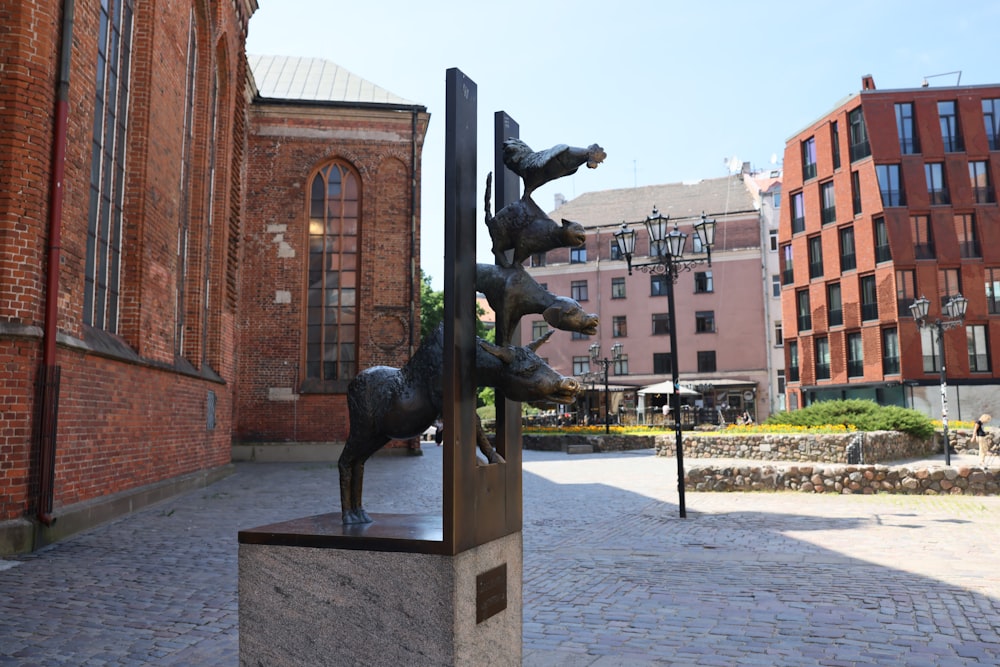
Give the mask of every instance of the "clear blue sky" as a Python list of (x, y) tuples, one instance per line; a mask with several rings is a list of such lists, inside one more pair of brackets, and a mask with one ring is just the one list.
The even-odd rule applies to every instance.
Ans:
[[(860, 88), (862, 75), (872, 74), (878, 89), (917, 88), (925, 76), (961, 70), (961, 85), (982, 85), (1000, 81), (995, 49), (1000, 3), (989, 0), (955, 0), (946, 4), (924, 0), (842, 0), (836, 3), (723, 1), (682, 3), (669, 0), (552, 0), (485, 2), (386, 0), (346, 3), (323, 0), (259, 0), (260, 8), (251, 20), (247, 48), (253, 54), (315, 57), (330, 60), (381, 87), (427, 108), (432, 115), (423, 157), (421, 264), (439, 290), (443, 279), (443, 201), (445, 72), (455, 66), (478, 84), (478, 182), (482, 184), (493, 163), (493, 112), (503, 109), (520, 124), (521, 138), (536, 150), (559, 144), (604, 146), (609, 158), (596, 170), (585, 169), (538, 189), (533, 197), (544, 210), (552, 210), (555, 192), (571, 199), (586, 192), (725, 176), (731, 156), (765, 169), (775, 154), (781, 161), (785, 140)], [(491, 261), (485, 225), (478, 232), (479, 260)], [(955, 85), (958, 74), (929, 78), (931, 85)]]

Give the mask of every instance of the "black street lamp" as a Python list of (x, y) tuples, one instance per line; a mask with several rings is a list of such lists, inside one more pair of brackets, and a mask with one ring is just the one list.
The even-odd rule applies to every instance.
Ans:
[(668, 321), (671, 352), (672, 407), (674, 419), (676, 453), (678, 472), (679, 516), (684, 519), (686, 515), (682, 433), (680, 405), (679, 363), (676, 328), (676, 318), (674, 300), (674, 286), (681, 271), (691, 271), (695, 266), (705, 263), (711, 267), (711, 249), (714, 244), (716, 221), (708, 218), (702, 213), (700, 221), (694, 227), (706, 256), (687, 259), (683, 258), (687, 234), (680, 232), (675, 220), (673, 230), (667, 231), (669, 216), (663, 217), (654, 206), (652, 213), (645, 221), (650, 241), (650, 261), (633, 265), (636, 232), (623, 221), (620, 231), (615, 233), (618, 249), (627, 261), (629, 276), (634, 267), (651, 274), (663, 274), (667, 275), (666, 288), (668, 303)]
[(923, 296), (916, 300), (908, 307), (919, 328), (927, 328), (936, 332), (940, 370), (941, 404), (944, 447), (946, 465), (951, 465), (951, 450), (949, 441), (948, 424), (947, 389), (945, 357), (945, 350), (943, 336), (945, 330), (959, 326), (963, 323), (967, 308), (968, 300), (958, 293), (942, 305), (942, 314), (949, 319), (938, 318), (933, 321), (928, 320), (930, 301)]
[(592, 362), (603, 364), (604, 373), (605, 419), (606, 434), (610, 433), (610, 422), (609, 411), (610, 407), (609, 398), (609, 386), (608, 373), (609, 365), (619, 361), (622, 357), (623, 347), (621, 343), (615, 343), (611, 348), (611, 359), (605, 358), (601, 359), (600, 352), (600, 345), (594, 342), (589, 349)]

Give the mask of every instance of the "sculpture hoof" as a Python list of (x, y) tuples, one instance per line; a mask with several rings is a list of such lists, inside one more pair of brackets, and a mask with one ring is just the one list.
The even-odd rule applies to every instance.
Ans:
[(364, 509), (360, 508), (359, 509), (342, 512), (342, 523), (345, 525), (352, 525), (372, 523), (373, 521)]

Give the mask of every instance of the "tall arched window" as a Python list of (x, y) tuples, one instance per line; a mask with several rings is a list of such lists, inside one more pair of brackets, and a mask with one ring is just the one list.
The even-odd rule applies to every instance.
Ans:
[(309, 243), (307, 304), (306, 378), (313, 381), (328, 382), (351, 380), (356, 371), (356, 350), (357, 328), (356, 296), (358, 272), (358, 242), (360, 195), (358, 177), (345, 164), (332, 163), (322, 168), (314, 177), (310, 191)]

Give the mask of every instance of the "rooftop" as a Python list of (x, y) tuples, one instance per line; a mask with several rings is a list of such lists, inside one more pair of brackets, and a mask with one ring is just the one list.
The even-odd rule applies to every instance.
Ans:
[(644, 221), (655, 205), (662, 215), (681, 220), (699, 218), (703, 212), (710, 217), (719, 217), (729, 214), (756, 212), (753, 198), (738, 175), (713, 179), (706, 179), (693, 183), (678, 183), (609, 190), (586, 193), (564, 204), (549, 214), (554, 219), (569, 219), (580, 223), (587, 227), (594, 227)]
[(330, 61), (312, 58), (279, 56), (248, 55), (247, 59), (259, 94), (262, 98), (324, 102), (368, 103), (411, 106), (415, 104), (376, 85)]

